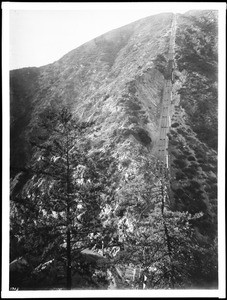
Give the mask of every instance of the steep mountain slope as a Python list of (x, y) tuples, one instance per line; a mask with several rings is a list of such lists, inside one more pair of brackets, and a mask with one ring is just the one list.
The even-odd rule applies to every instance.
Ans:
[[(162, 203), (162, 215), (165, 207), (180, 214), (171, 219), (184, 218), (180, 213), (185, 211), (191, 214), (202, 213), (199, 217), (190, 220), (200, 244), (213, 246), (216, 237), (217, 207), (217, 172), (216, 168), (217, 152), (217, 65), (217, 44), (216, 35), (217, 17), (214, 12), (204, 11), (193, 11), (183, 15), (177, 15), (174, 69), (171, 79), (172, 96), (170, 109), (171, 129), (168, 135), (169, 140), (168, 147), (169, 162), (168, 175), (163, 179), (160, 175), (155, 147), (160, 136), (160, 119), (166, 84), (166, 74), (169, 69), (168, 58), (170, 49), (171, 29), (174, 17), (171, 13), (156, 15), (135, 22), (107, 33), (79, 47), (52, 64), (38, 68), (28, 68), (11, 71), (10, 80), (11, 166), (11, 189), (12, 203), (22, 204), (24, 195), (29, 195), (29, 186), (40, 186), (43, 180), (36, 182), (31, 175), (26, 171), (34, 157), (39, 159), (30, 142), (39, 123), (39, 116), (49, 108), (57, 109), (66, 105), (74, 117), (92, 124), (84, 134), (90, 145), (86, 149), (88, 156), (96, 151), (110, 155), (115, 160), (117, 169), (110, 175), (111, 187), (114, 191), (110, 201), (106, 199), (105, 217), (117, 230), (114, 240), (118, 239), (117, 246), (122, 252), (125, 237), (123, 230), (126, 222), (130, 232), (138, 220), (149, 217), (149, 211), (152, 220), (157, 217), (159, 204), (152, 202), (154, 197), (168, 203)], [(209, 272), (194, 270), (196, 263), (190, 268), (190, 276), (195, 278), (192, 284), (216, 285), (217, 275), (216, 264), (211, 260)], [(16, 245), (21, 245), (17, 233), (13, 228), (12, 235)], [(12, 205), (13, 220), (17, 219), (18, 210)], [(103, 241), (96, 247), (110, 251)], [(12, 250), (12, 259), (24, 253)], [(198, 254), (195, 261), (205, 263)], [(155, 227), (163, 223), (158, 218)], [(43, 262), (36, 259), (36, 264)]]
[[(34, 90), (38, 89), (37, 83), (39, 72), (39, 68), (26, 68), (22, 69), (16, 70), (10, 73), (10, 158), (11, 166), (14, 166), (15, 168), (24, 166), (26, 162), (29, 158), (29, 151), (27, 148), (27, 140), (25, 134), (25, 132), (31, 120), (31, 115), (34, 108), (31, 99), (34, 93)], [(13, 174), (17, 173), (16, 169)]]
[(206, 212), (204, 219), (200, 224), (200, 228), (203, 234), (214, 235), (216, 231), (217, 201), (217, 120), (218, 113), (217, 84), (217, 13), (208, 11), (198, 12), (192, 11), (178, 18), (178, 29), (176, 35), (176, 62), (179, 76), (175, 83), (177, 87), (177, 92), (180, 97), (180, 104), (175, 110), (172, 120), (172, 129), (170, 133), (170, 143), (172, 167), (172, 189), (174, 196), (174, 202), (177, 209), (186, 209), (192, 212), (197, 212), (201, 210)]
[[(74, 50), (55, 63), (36, 69), (37, 75), (32, 86), (26, 79), (26, 75), (34, 70), (29, 68), (11, 72), (11, 88), (12, 92), (11, 103), (11, 113), (13, 120), (21, 115), (16, 109), (15, 103), (29, 110), (27, 116), (34, 123), (36, 113), (49, 104), (65, 103), (71, 106), (73, 111), (82, 118), (96, 120), (97, 127), (101, 126), (98, 131), (105, 141), (107, 135), (110, 139), (115, 129), (119, 131), (130, 130), (129, 127), (133, 125), (139, 128), (139, 123), (155, 135), (157, 116), (157, 105), (160, 100), (163, 81), (161, 74), (155, 69), (152, 61), (157, 55), (166, 51), (168, 46), (168, 33), (171, 21), (171, 14), (166, 14), (144, 19), (119, 29), (112, 31), (89, 42)], [(18, 104), (24, 100), (22, 88), (23, 84), (30, 88), (26, 90), (26, 106)], [(129, 121), (127, 125), (127, 118), (132, 117), (131, 113), (136, 114), (134, 123)], [(17, 124), (12, 126), (12, 137), (14, 137), (15, 128)], [(12, 167), (18, 163), (18, 159), (12, 160)], [(20, 76), (21, 86), (17, 85)], [(22, 123), (21, 128), (22, 133), (24, 128)], [(20, 131), (15, 135), (20, 137)], [(32, 113), (28, 108), (32, 106)], [(114, 124), (112, 128), (108, 124)], [(95, 137), (93, 141), (99, 141)], [(128, 93), (132, 94), (128, 98)]]

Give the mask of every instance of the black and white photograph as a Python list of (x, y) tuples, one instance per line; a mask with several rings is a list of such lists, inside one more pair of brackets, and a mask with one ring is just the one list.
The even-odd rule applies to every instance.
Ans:
[(179, 297), (226, 297), (225, 256), (225, 74), (225, 24), (226, 4), (213, 2), (186, 3), (154, 2), (48, 2), (2, 2), (3, 21), (2, 48), (3, 117), (2, 272), (2, 298), (57, 297)]

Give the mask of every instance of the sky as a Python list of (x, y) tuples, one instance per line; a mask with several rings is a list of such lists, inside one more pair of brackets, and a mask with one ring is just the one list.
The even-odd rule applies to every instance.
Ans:
[(184, 13), (189, 10), (195, 8), (195, 3), (175, 3), (169, 2), (165, 3), (145, 2), (118, 2), (113, 3), (109, 2), (97, 3), (90, 3), (11, 3), (8, 5), (9, 9), (9, 66), (10, 70), (24, 67), (33, 66), (37, 67), (51, 63), (59, 59), (64, 55), (84, 43), (104, 33), (145, 17), (156, 14), (166, 12)]

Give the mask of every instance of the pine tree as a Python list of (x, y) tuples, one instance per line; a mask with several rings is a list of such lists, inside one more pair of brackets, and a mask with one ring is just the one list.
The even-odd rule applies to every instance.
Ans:
[(121, 201), (119, 210), (123, 211), (125, 220), (122, 224), (122, 238), (124, 245), (124, 251), (119, 252), (115, 259), (116, 264), (124, 268), (123, 274), (127, 277), (128, 270), (132, 269), (131, 275), (127, 278), (126, 286), (133, 288), (150, 288), (154, 289), (161, 288), (178, 288), (193, 287), (198, 279), (193, 278), (198, 269), (199, 263), (205, 262), (208, 253), (212, 253), (211, 247), (206, 243), (201, 243), (198, 238), (192, 224), (194, 220), (199, 219), (203, 213), (192, 215), (187, 212), (171, 211), (171, 205), (168, 198), (168, 176), (163, 176), (163, 172), (161, 173), (155, 169), (155, 161), (147, 159), (141, 167), (138, 173), (141, 175), (131, 179), (122, 187), (119, 197)]
[(114, 172), (114, 160), (110, 155), (95, 151), (88, 153), (89, 143), (85, 138), (85, 132), (91, 124), (75, 121), (67, 108), (63, 108), (59, 111), (48, 107), (39, 117), (36, 126), (31, 133), (31, 143), (33, 147), (34, 154), (28, 169), (31, 175), (29, 180), (24, 184), (21, 194), (22, 204), (12, 211), (11, 224), (12, 231), (15, 230), (15, 224), (18, 214), (20, 221), (20, 228), (16, 232), (26, 242), (23, 248), (28, 252), (35, 252), (34, 256), (42, 256), (41, 262), (52, 258), (58, 261), (66, 261), (67, 289), (71, 289), (72, 283), (72, 268), (82, 267), (79, 262), (81, 250), (101, 244), (102, 232), (101, 212), (105, 204), (105, 200), (109, 197), (111, 172)]

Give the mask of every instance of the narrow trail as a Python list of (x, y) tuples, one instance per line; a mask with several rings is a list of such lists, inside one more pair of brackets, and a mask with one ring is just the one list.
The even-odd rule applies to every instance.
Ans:
[(164, 75), (165, 79), (162, 102), (160, 119), (159, 124), (159, 133), (158, 138), (156, 144), (154, 148), (154, 152), (158, 158), (165, 168), (169, 169), (168, 148), (168, 137), (167, 135), (169, 131), (171, 125), (171, 121), (172, 91), (173, 80), (174, 60), (174, 56), (175, 52), (174, 50), (175, 46), (176, 24), (176, 16), (174, 13), (171, 28), (170, 36), (169, 51), (167, 57), (167, 65), (166, 70)]

